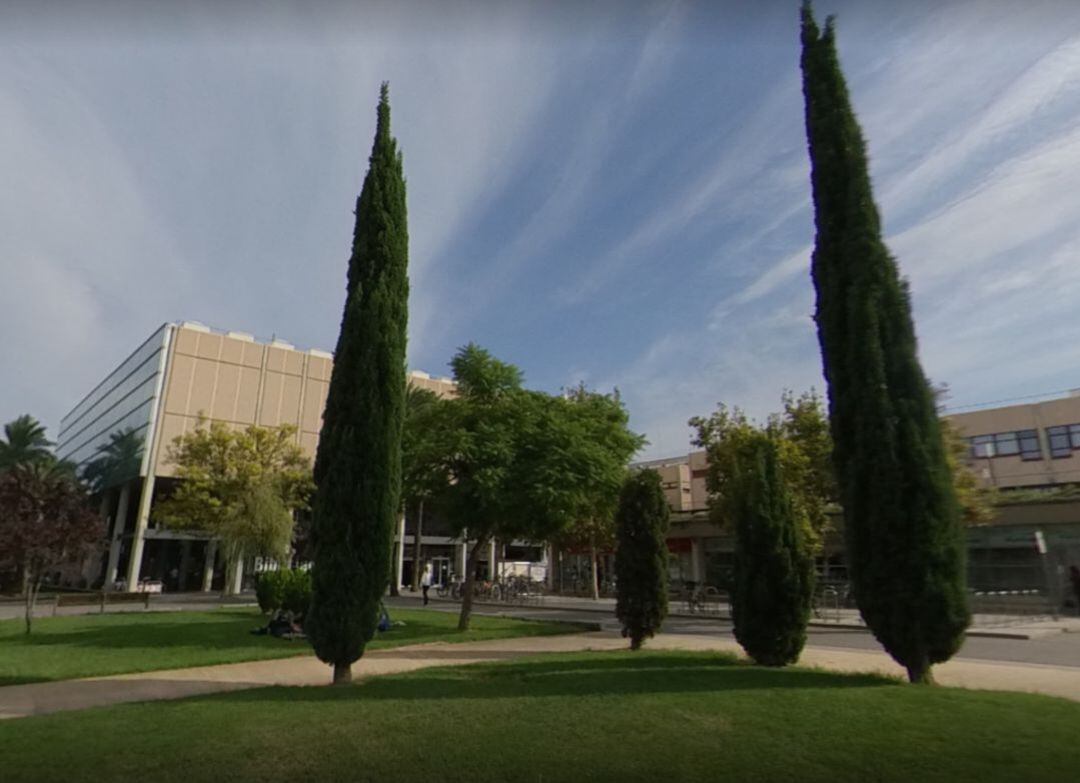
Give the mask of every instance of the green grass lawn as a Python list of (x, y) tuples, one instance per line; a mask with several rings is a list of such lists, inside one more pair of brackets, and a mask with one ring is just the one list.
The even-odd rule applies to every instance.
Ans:
[[(22, 620), (0, 621), (0, 686), (22, 683), (288, 657), (311, 653), (307, 641), (287, 641), (268, 636), (254, 636), (249, 631), (266, 623), (256, 609), (221, 609), (203, 612), (148, 612), (42, 618), (35, 620), (32, 635), (26, 637)], [(406, 623), (376, 636), (369, 649), (437, 641), (468, 641), (573, 632), (581, 629), (573, 625), (522, 621), (503, 618), (473, 616), (470, 632), (457, 632), (457, 614), (432, 611), (393, 609), (392, 619)]]
[(1080, 768), (1080, 704), (1048, 697), (913, 686), (874, 676), (854, 676), (799, 669), (771, 670), (735, 663), (730, 656), (644, 652), (564, 654), (523, 662), (428, 670), (372, 680), (341, 688), (270, 688), (176, 701), (125, 705), (0, 723), (0, 773), (5, 781), (54, 780), (234, 781), (360, 780), (501, 781), (541, 782), (594, 780), (705, 781), (1074, 781)]

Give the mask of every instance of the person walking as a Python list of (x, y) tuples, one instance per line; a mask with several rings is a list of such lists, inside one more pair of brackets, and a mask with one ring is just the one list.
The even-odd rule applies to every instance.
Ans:
[(423, 605), (426, 606), (429, 602), (429, 592), (432, 582), (431, 564), (425, 564), (424, 571), (422, 575), (421, 581), (423, 600)]

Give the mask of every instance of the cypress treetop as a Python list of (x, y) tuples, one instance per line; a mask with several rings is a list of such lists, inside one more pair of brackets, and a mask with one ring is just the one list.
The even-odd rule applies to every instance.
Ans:
[(828, 389), (835, 464), (844, 514), (849, 569), (856, 599), (866, 623), (888, 652), (907, 669), (911, 681), (929, 681), (931, 664), (949, 659), (961, 645), (969, 617), (966, 600), (963, 532), (931, 389), (919, 363), (908, 289), (881, 237), (880, 217), (874, 203), (863, 138), (852, 108), (836, 53), (834, 21), (829, 17), (823, 31), (817, 26), (808, 0), (802, 7), (802, 73), (816, 232), (811, 271), (817, 294), (816, 322)]
[(405, 190), (401, 157), (391, 133), (387, 83), (382, 84), (376, 130), (368, 172), (357, 202), (353, 247), (348, 269), (346, 299), (315, 465), (317, 490), (313, 507), (312, 543), (314, 548), (313, 600), (304, 626), (320, 659), (334, 666), (334, 682), (348, 682), (351, 663), (358, 659), (376, 630), (379, 604), (388, 579), (394, 526), (400, 509), (401, 467), (401, 439), (406, 381), (405, 362), (408, 286), (407, 272), (408, 244)]

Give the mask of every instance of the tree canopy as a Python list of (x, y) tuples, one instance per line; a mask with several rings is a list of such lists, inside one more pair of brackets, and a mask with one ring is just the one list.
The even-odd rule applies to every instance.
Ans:
[(89, 508), (87, 493), (65, 466), (54, 461), (39, 461), (18, 465), (0, 473), (0, 559), (13, 561), (25, 573), (26, 591), (25, 621), (27, 634), (31, 631), (34, 604), (44, 576), (50, 570), (65, 564), (76, 563), (93, 552), (103, 543), (104, 527), (102, 519)]
[(782, 411), (770, 416), (764, 424), (754, 423), (738, 408), (729, 408), (722, 404), (708, 417), (695, 417), (688, 423), (697, 430), (693, 444), (706, 450), (708, 459), (707, 488), (710, 494), (710, 509), (715, 523), (731, 528), (738, 520), (739, 506), (732, 485), (738, 476), (740, 455), (764, 433), (775, 443), (779, 463), (789, 493), (794, 517), (811, 552), (820, 551), (824, 536), (830, 526), (830, 512), (838, 494), (832, 462), (832, 441), (821, 397), (812, 390), (797, 396), (786, 390), (782, 396)]
[(256, 556), (285, 559), (292, 538), (293, 512), (305, 508), (313, 486), (309, 461), (295, 441), (296, 428), (290, 425), (273, 428), (252, 425), (236, 432), (221, 421), (203, 422), (194, 430), (176, 438), (169, 448), (165, 459), (175, 467), (175, 476), (181, 480), (172, 495), (157, 505), (154, 512), (156, 518), (170, 528), (202, 531), (220, 539), (227, 572), (226, 593), (232, 588), (231, 576), (245, 557)]
[(597, 488), (606, 486), (604, 472), (608, 460), (598, 457), (598, 445), (588, 439), (602, 429), (595, 411), (619, 419), (621, 406), (587, 394), (578, 399), (524, 389), (520, 369), (497, 359), (474, 343), (460, 349), (451, 362), (459, 396), (446, 402), (446, 463), (449, 480), (441, 496), (441, 505), (456, 535), (475, 541), (468, 554), (465, 591), (459, 627), (467, 629), (471, 611), (473, 586), (480, 552), (494, 539), (544, 541), (562, 533), (589, 505), (603, 505), (597, 498)]

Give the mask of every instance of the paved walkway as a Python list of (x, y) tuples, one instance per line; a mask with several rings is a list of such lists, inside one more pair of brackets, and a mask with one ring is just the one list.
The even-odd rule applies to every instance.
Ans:
[[(57, 682), (0, 687), (0, 718), (16, 718), (130, 702), (171, 699), (276, 685), (299, 686), (326, 685), (330, 679), (330, 669), (312, 656)], [(373, 651), (353, 666), (354, 678), (413, 671), (425, 667), (493, 662), (540, 654), (626, 648), (626, 641), (610, 631), (560, 636), (536, 637), (456, 644), (440, 643)], [(1080, 701), (1080, 668), (956, 660), (934, 668), (938, 682), (943, 685), (983, 689), (1037, 692)], [(901, 677), (904, 671), (883, 653), (813, 646), (805, 650), (799, 664), (845, 672), (877, 672)], [(652, 649), (704, 650), (741, 652), (737, 644), (714, 636), (660, 634), (646, 646)]]

